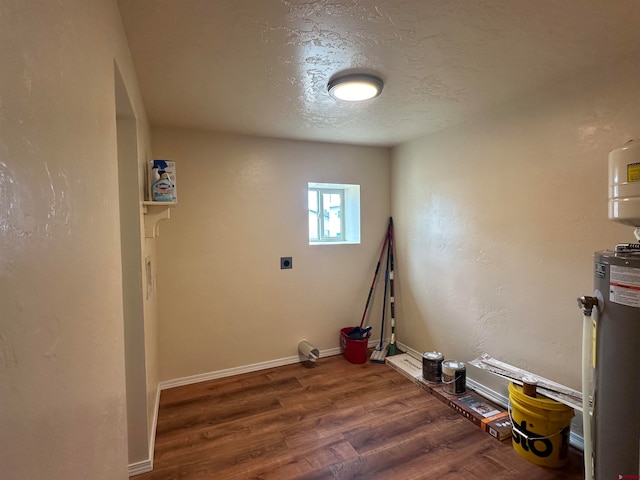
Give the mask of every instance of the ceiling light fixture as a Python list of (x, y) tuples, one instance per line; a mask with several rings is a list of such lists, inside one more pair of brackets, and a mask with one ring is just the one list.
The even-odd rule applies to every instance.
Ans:
[(327, 87), (330, 95), (337, 99), (346, 101), (355, 102), (371, 99), (377, 97), (381, 92), (383, 88), (383, 81), (377, 76), (366, 74), (351, 74), (338, 77), (330, 81)]

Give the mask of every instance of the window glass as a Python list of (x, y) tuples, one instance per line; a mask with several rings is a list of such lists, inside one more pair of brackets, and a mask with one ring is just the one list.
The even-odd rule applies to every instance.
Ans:
[(308, 183), (309, 244), (352, 243), (360, 243), (360, 189), (358, 185), (313, 183)]

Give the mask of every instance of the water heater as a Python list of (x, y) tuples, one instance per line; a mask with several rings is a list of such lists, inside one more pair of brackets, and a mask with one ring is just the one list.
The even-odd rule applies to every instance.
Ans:
[[(588, 429), (585, 424), (585, 470), (587, 470), (587, 432), (592, 431), (592, 471), (594, 480), (603, 480), (625, 478), (639, 478), (640, 472), (640, 245), (636, 243), (620, 243), (612, 250), (599, 251), (594, 254), (594, 297), (590, 297), (596, 306), (594, 317), (595, 331), (593, 361), (593, 416)], [(635, 228), (636, 239), (640, 240), (640, 163), (640, 142), (633, 141), (609, 153), (609, 219)], [(590, 340), (585, 342), (584, 349), (591, 349)], [(587, 471), (585, 478), (592, 478)]]
[(595, 289), (596, 295), (600, 300), (601, 313), (597, 314), (593, 409), (593, 457), (594, 479), (599, 480), (626, 478), (632, 475), (640, 475), (640, 251), (627, 252), (601, 251), (594, 254)]

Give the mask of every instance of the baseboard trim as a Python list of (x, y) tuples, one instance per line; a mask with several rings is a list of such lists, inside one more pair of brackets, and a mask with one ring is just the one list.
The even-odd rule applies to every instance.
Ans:
[[(466, 382), (469, 387), (480, 395), (497, 404), (508, 410), (509, 398), (485, 386), (474, 380), (467, 377)], [(577, 449), (583, 451), (584, 449), (584, 440), (582, 436), (572, 431), (571, 430), (569, 441), (572, 446)], [(398, 342), (398, 348), (417, 359), (422, 359), (422, 353), (415, 350), (405, 345)]]
[[(215, 371), (178, 378), (171, 380), (160, 382), (159, 387), (162, 390), (173, 388), (226, 377), (252, 372), (295, 363), (300, 361), (298, 356), (293, 357), (289, 357), (263, 362)], [(327, 355), (325, 352), (321, 352), (321, 357)]]
[[(159, 389), (164, 390), (172, 388), (236, 375), (253, 372), (300, 362), (301, 358), (297, 355), (273, 360), (204, 373), (160, 382)], [(334, 348), (326, 349), (320, 351), (320, 359), (329, 356), (338, 355), (343, 352), (339, 346)], [(367, 343), (369, 347), (375, 347), (379, 342), (379, 340), (371, 340)]]
[(128, 469), (128, 473), (129, 477), (130, 477), (153, 471), (153, 463), (151, 459), (147, 459), (142, 461), (129, 464)]
[(161, 388), (158, 388), (156, 394), (151, 432), (150, 433), (151, 439), (150, 437), (148, 459), (130, 464), (128, 466), (128, 473), (129, 477), (135, 476), (141, 474), (151, 472), (153, 467), (155, 444), (159, 406)]

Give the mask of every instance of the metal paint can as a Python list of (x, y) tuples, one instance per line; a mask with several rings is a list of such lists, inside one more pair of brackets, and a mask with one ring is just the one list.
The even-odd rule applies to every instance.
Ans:
[(423, 353), (422, 359), (423, 379), (429, 383), (441, 383), (442, 379), (442, 363), (444, 359), (443, 353), (432, 351)]
[(457, 395), (465, 393), (466, 389), (466, 367), (463, 362), (454, 360), (447, 360), (442, 363), (442, 376), (443, 390), (450, 394)]

